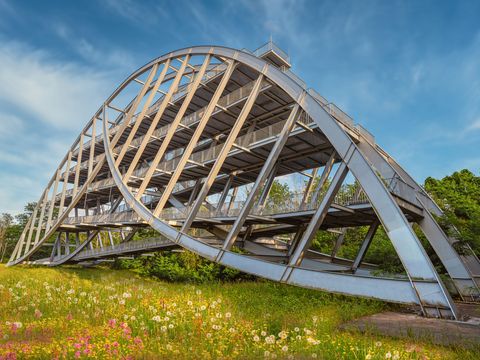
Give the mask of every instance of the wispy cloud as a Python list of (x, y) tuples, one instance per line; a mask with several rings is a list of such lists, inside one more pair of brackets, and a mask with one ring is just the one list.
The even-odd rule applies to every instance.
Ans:
[(106, 74), (77, 64), (60, 62), (47, 52), (34, 49), (22, 43), (10, 41), (5, 41), (0, 43), (0, 100), (17, 108), (21, 111), (39, 119), (46, 124), (63, 129), (81, 129), (82, 124), (86, 122), (100, 104), (102, 99), (107, 95), (108, 81)]
[(466, 130), (469, 131), (475, 131), (480, 130), (480, 118), (477, 119), (472, 122), (472, 123), (467, 126)]
[(0, 42), (0, 130), (0, 212), (5, 211), (16, 212), (21, 211), (27, 202), (36, 200), (61, 159), (75, 138), (108, 93), (107, 88), (112, 87), (108, 74), (73, 62), (62, 62), (49, 53), (15, 41)]
[(167, 14), (166, 13), (163, 5), (159, 2), (148, 3), (148, 4), (132, 0), (105, 0), (104, 3), (108, 9), (137, 25), (142, 27), (146, 27), (158, 22), (165, 18)]
[(106, 71), (113, 71), (117, 72), (122, 70), (129, 71), (135, 68), (135, 61), (130, 51), (110, 45), (95, 45), (90, 41), (76, 34), (72, 28), (61, 22), (57, 22), (52, 24), (53, 31), (58, 37), (64, 41), (65, 46), (70, 47), (79, 56), (89, 64), (93, 65)]

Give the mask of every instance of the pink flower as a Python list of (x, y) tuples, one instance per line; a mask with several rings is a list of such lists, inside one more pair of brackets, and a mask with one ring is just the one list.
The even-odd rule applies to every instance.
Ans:
[(112, 328), (114, 328), (116, 325), (116, 319), (111, 319), (108, 321), (108, 325)]
[(42, 313), (40, 310), (36, 309), (34, 313), (34, 315), (37, 319), (38, 318), (42, 317), (43, 314)]
[(80, 358), (81, 354), (80, 351), (76, 351), (75, 354), (75, 358)]
[(66, 320), (71, 321), (73, 319), (73, 315), (70, 313), (66, 316)]
[(74, 346), (76, 349), (79, 349), (83, 346), (79, 343), (75, 343)]

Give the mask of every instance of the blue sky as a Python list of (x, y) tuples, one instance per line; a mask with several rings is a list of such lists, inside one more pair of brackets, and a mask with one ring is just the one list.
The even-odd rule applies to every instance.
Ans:
[(479, 174), (480, 164), (480, 1), (324, 1), (259, 0), (211, 1), (150, 1), (116, 0), (92, 1), (46, 1), (0, 0), (0, 212), (19, 212), (28, 201), (36, 201), (59, 162), (85, 123), (114, 88), (134, 70), (155, 57), (172, 50), (192, 45), (209, 44), (255, 49), (272, 37), (277, 44), (290, 53), (294, 71), (311, 87), (339, 106), (376, 136), (377, 142), (389, 152), (421, 183), (427, 175), (441, 177), (461, 168), (468, 168)]

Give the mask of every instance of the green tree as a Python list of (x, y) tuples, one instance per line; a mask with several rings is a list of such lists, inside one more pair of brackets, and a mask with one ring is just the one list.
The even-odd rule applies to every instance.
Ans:
[(429, 177), (425, 180), (424, 187), (444, 212), (444, 216), (439, 219), (441, 225), (446, 232), (451, 236), (455, 237), (471, 246), (477, 255), (480, 255), (480, 177), (465, 169), (454, 173), (439, 180)]
[(37, 204), (36, 202), (30, 202), (26, 204), (24, 208), (24, 212), (15, 216), (16, 223), (21, 226), (24, 227), (28, 221), (34, 210)]
[(3, 262), (3, 259), (7, 249), (7, 233), (10, 226), (13, 221), (13, 217), (9, 214), (7, 213), (3, 213), (0, 217), (0, 262)]

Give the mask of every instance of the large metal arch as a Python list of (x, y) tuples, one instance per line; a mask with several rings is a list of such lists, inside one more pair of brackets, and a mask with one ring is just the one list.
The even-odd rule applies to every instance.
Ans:
[[(102, 120), (104, 152), (68, 206), (29, 251), (21, 255), (25, 230), (8, 265), (19, 264), (29, 259), (59, 228), (67, 216), (75, 207), (106, 162), (115, 184), (127, 204), (150, 226), (175, 243), (209, 259), (240, 270), (273, 280), (301, 286), (353, 295), (372, 297), (388, 301), (417, 304), (421, 306), (426, 315), (456, 317), (455, 306), (410, 224), (389, 190), (376, 172), (376, 167), (386, 168), (396, 174), (407, 173), (397, 165), (383, 158), (375, 150), (373, 155), (356, 144), (344, 129), (304, 87), (273, 65), (249, 53), (230, 48), (213, 46), (198, 46), (178, 50), (159, 57), (142, 66), (123, 81), (98, 110), (68, 151), (73, 152), (94, 119)], [(187, 58), (194, 55), (212, 56), (224, 63), (229, 62), (245, 65), (283, 90), (315, 123), (331, 144), (340, 158), (342, 166), (353, 174), (369, 199), (374, 211), (387, 233), (408, 275), (408, 280), (389, 279), (312, 270), (292, 262), (286, 265), (243, 256), (234, 252), (207, 244), (178, 230), (153, 214), (130, 190), (117, 167), (113, 152), (116, 140), (130, 123), (119, 118), (120, 131), (112, 138), (109, 133), (109, 122), (106, 116), (108, 106), (130, 83), (153, 68), (173, 59)], [(452, 278), (465, 282), (459, 287), (471, 285), (471, 277), (453, 249), (448, 248), (447, 255), (440, 259), (451, 266), (446, 266)], [(49, 265), (58, 265), (73, 259), (88, 244), (86, 240), (71, 253), (57, 259)], [(68, 153), (44, 190), (47, 194), (68, 157)], [(153, 82), (145, 81), (144, 88), (148, 84), (147, 94), (151, 89)], [(419, 192), (421, 200), (430, 199), (423, 192)], [(292, 257), (302, 257), (301, 253), (295, 252)], [(191, 73), (200, 71), (197, 65)], [(302, 239), (304, 249), (308, 239)], [(43, 194), (36, 209), (44, 199)], [(31, 217), (26, 228), (30, 227)], [(172, 75), (166, 81), (174, 79)], [(423, 210), (428, 211), (425, 207), (422, 203)]]
[[(421, 304), (436, 304), (451, 310), (453, 316), (456, 316), (454, 304), (404, 215), (385, 186), (371, 168), (367, 160), (337, 122), (318, 104), (316, 100), (294, 81), (278, 69), (258, 58), (238, 50), (221, 47), (194, 47), (170, 53), (153, 61), (150, 65), (189, 54), (211, 54), (242, 62), (277, 84), (299, 104), (314, 120), (364, 189), (395, 248), (410, 278), (412, 301)], [(291, 266), (263, 263), (257, 271), (251, 270), (258, 267), (256, 260), (248, 259), (229, 251), (221, 250), (199, 242), (190, 236), (183, 234), (154, 216), (129, 192), (127, 187), (123, 182), (119, 171), (115, 166), (109, 143), (107, 122), (104, 120), (104, 140), (106, 155), (114, 179), (119, 189), (129, 205), (147, 222), (166, 237), (184, 247), (205, 257), (235, 268), (274, 280), (305, 286), (314, 286), (310, 283), (303, 281), (301, 274), (306, 270)], [(346, 286), (339, 285), (337, 291), (348, 294), (365, 295)], [(376, 278), (361, 278), (366, 282), (372, 282), (372, 292), (367, 295), (380, 298), (374, 290)], [(426, 292), (423, 280), (435, 285), (436, 290), (432, 291), (431, 285)], [(344, 275), (330, 274), (328, 276), (338, 277), (343, 279)], [(338, 284), (346, 283), (339, 280)], [(219, 256), (222, 251), (226, 254)]]

